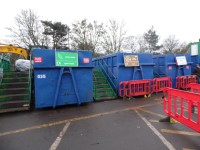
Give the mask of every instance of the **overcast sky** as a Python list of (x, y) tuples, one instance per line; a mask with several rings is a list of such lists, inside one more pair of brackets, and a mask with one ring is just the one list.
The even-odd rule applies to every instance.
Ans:
[(1, 0), (0, 19), (1, 19), (0, 26), (0, 38), (1, 42), (5, 38), (8, 33), (5, 28), (11, 26), (14, 22), (14, 17), (23, 9), (32, 9), (40, 18), (44, 20), (59, 21), (70, 26), (72, 22), (86, 18), (90, 21), (95, 20), (101, 22), (105, 22), (111, 19), (115, 19), (119, 21), (124, 21), (126, 25), (126, 29), (129, 35), (135, 35), (142, 34), (145, 32), (153, 25), (157, 33), (160, 37), (161, 41), (169, 35), (175, 35), (182, 43), (183, 41), (190, 42), (196, 42), (200, 37), (200, 18), (199, 20), (200, 12), (200, 0), (97, 0), (47, 0)]

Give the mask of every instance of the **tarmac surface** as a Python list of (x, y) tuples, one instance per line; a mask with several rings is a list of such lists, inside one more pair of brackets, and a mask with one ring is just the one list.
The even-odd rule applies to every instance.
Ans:
[(171, 150), (175, 149), (180, 150), (200, 150), (200, 134), (179, 123), (158, 122), (159, 120), (166, 117), (165, 113), (163, 111), (162, 94), (154, 94), (149, 98), (137, 97), (130, 100), (122, 100), (122, 99), (90, 103), (79, 106), (74, 105), (61, 107), (54, 109), (51, 108), (24, 112), (0, 114), (0, 150), (165, 150), (169, 149)]

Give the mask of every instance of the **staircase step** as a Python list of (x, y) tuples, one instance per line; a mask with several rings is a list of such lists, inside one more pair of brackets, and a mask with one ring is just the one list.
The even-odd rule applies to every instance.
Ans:
[(1, 95), (0, 98), (0, 102), (4, 101), (17, 100), (26, 100), (30, 98), (30, 95), (28, 94), (12, 94), (8, 95)]
[(21, 111), (29, 110), (31, 108), (27, 107), (21, 107), (17, 108), (13, 108), (5, 109), (0, 109), (0, 113), (12, 112)]
[(102, 75), (97, 76), (93, 75), (93, 78), (96, 79), (105, 79), (107, 78)]
[(115, 96), (116, 94), (115, 93), (111, 91), (112, 92), (97, 92), (95, 93), (94, 91), (94, 94), (96, 97), (101, 96)]
[(13, 104), (22, 103), (26, 103), (26, 104), (31, 102), (28, 100), (13, 100), (11, 101), (4, 101), (0, 102), (0, 106), (6, 104)]
[(93, 81), (94, 83), (95, 84), (99, 84), (108, 83), (108, 81), (106, 80), (97, 80)]
[(100, 93), (113, 93), (113, 90), (110, 88), (105, 89), (107, 88), (101, 88), (99, 89), (93, 89), (93, 92)]
[(102, 73), (93, 73), (93, 76), (98, 77), (102, 77), (103, 76), (104, 78), (104, 74)]
[(0, 89), (9, 88), (18, 88), (19, 87), (20, 88), (25, 87), (25, 88), (29, 87), (29, 83), (27, 82), (18, 82), (16, 83), (3, 83), (0, 85)]
[(113, 100), (117, 98), (113, 96), (114, 97), (109, 97), (103, 96), (105, 97), (99, 97), (95, 98), (95, 101), (110, 100)]
[(25, 93), (29, 92), (29, 88), (11, 88), (7, 89), (0, 89), (0, 95), (4, 95), (13, 94)]
[(3, 78), (2, 83), (12, 83), (15, 82), (13, 83), (20, 82), (28, 82), (28, 77), (19, 77), (17, 78)]
[(105, 97), (112, 96), (110, 97), (115, 96), (117, 95), (113, 92), (107, 93), (109, 92), (105, 93), (106, 92), (102, 93), (94, 93), (95, 98), (96, 97), (100, 97), (107, 96)]
[(26, 107), (30, 107), (30, 101), (20, 100), (14, 100), (12, 101), (0, 102), (0, 109), (4, 109), (19, 108)]
[(108, 84), (96, 84), (95, 83), (94, 88), (110, 88), (110, 85)]
[(96, 76), (100, 76), (105, 75), (101, 72), (93, 72), (93, 75)]
[(28, 71), (24, 72), (17, 72), (13, 71), (11, 72), (4, 72), (3, 75), (4, 78), (9, 78), (12, 77), (10, 78), (21, 77), (29, 77), (29, 72)]

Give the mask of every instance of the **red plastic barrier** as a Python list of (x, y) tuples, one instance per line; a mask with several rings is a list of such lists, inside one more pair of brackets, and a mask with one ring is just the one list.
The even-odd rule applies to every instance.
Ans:
[(192, 76), (187, 76), (188, 80), (188, 84), (191, 83), (198, 83), (197, 75), (190, 75)]
[(200, 94), (200, 84), (196, 83), (191, 83), (187, 85), (188, 89), (189, 87), (191, 92)]
[(153, 92), (158, 92), (163, 91), (164, 88), (168, 87), (172, 87), (172, 85), (170, 77), (163, 77), (161, 78), (154, 78), (153, 81)]
[(197, 83), (197, 76), (196, 75), (192, 75), (190, 76), (177, 76), (176, 79), (176, 88), (179, 89), (187, 89), (187, 85), (191, 83)]
[(151, 81), (153, 80), (133, 80), (129, 81), (124, 81), (120, 82), (119, 87), (119, 96), (122, 97), (130, 97), (144, 95), (150, 95), (151, 93)]
[(119, 96), (122, 97), (126, 97), (127, 93), (127, 87), (128, 81), (122, 81), (121, 83), (120, 81), (119, 88)]
[(136, 80), (132, 81), (129, 81), (127, 84), (127, 92), (126, 96), (129, 97), (135, 96), (146, 95), (148, 94), (149, 96), (151, 93), (151, 80)]
[[(200, 132), (200, 95), (195, 93), (179, 90), (174, 89), (170, 88), (165, 88), (164, 91), (164, 112), (170, 117), (176, 120), (194, 130), (198, 132)], [(195, 104), (197, 111), (197, 115), (196, 113), (192, 113), (192, 106), (194, 106)]]

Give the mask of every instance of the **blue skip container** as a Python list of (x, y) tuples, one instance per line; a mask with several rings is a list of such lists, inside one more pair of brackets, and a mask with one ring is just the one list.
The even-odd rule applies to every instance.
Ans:
[(35, 107), (38, 108), (51, 107), (55, 108), (57, 106), (72, 104), (79, 104), (93, 101), (93, 89), (92, 70), (93, 66), (92, 61), (92, 51), (83, 51), (61, 50), (57, 50), (33, 49), (34, 70), (35, 90)]
[[(191, 55), (189, 54), (184, 54), (186, 55), (180, 54), (165, 54), (163, 55), (154, 55), (153, 59), (154, 59), (155, 66), (154, 67), (154, 76), (157, 77), (163, 77), (170, 76), (172, 81), (172, 87), (175, 88), (176, 86), (176, 77), (179, 76), (184, 76), (191, 75), (192, 62), (191, 61)], [(178, 59), (178, 64), (177, 62)]]
[[(118, 86), (121, 81), (137, 80), (148, 79), (153, 79), (153, 65), (154, 67), (153, 59), (153, 55), (151, 54), (144, 54), (124, 53), (115, 53), (109, 55), (93, 59), (93, 63), (95, 67), (100, 67), (103, 71), (106, 76), (111, 79), (111, 80), (114, 84), (114, 86), (113, 88), (118, 91)], [(129, 60), (134, 60), (129, 62), (128, 63)], [(133, 61), (136, 64), (132, 64)], [(130, 55), (131, 57), (131, 58), (129, 57)], [(129, 64), (130, 62), (130, 66)]]
[(194, 55), (190, 57), (192, 58), (191, 59), (193, 63), (192, 66), (192, 73), (193, 73), (195, 68), (197, 64), (200, 64), (200, 55)]

